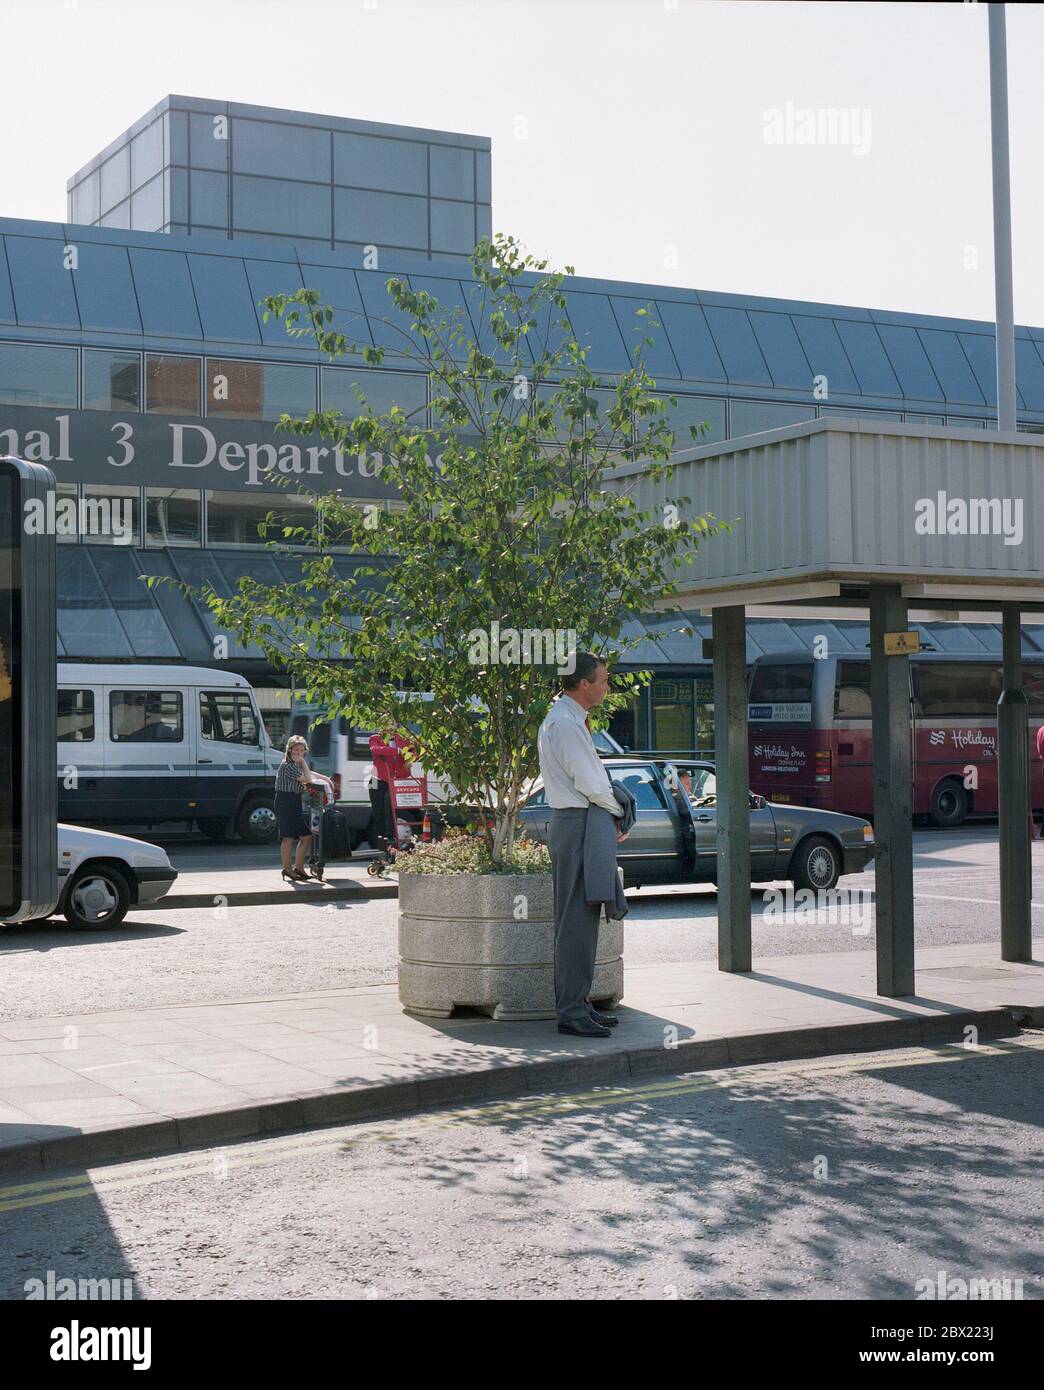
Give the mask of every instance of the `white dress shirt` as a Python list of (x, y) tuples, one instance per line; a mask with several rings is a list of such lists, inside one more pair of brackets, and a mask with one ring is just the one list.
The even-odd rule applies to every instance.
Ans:
[(582, 706), (566, 693), (552, 706), (540, 728), (538, 736), (539, 763), (549, 806), (553, 809), (585, 809), (592, 804), (597, 805), (620, 818), (624, 812), (613, 793), (608, 774), (597, 753), (585, 722), (586, 714)]

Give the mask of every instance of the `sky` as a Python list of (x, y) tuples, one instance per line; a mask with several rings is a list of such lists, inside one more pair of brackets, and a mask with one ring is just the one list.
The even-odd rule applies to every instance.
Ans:
[[(529, 249), (588, 276), (990, 320), (994, 313), (986, 5), (981, 4), (763, 3), (731, 0), (42, 0), (0, 0), (0, 51), (5, 54), (0, 175), (0, 216), (64, 221), (66, 178), (169, 92), (487, 135), (492, 139), (493, 228), (518, 236)], [(1040, 176), (1044, 114), (1044, 5), (1007, 5), (1016, 322), (1044, 326), (1044, 183)]]

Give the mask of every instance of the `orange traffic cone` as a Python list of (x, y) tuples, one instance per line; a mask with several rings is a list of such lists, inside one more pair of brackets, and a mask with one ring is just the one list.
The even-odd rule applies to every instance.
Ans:
[(427, 843), (431, 841), (431, 821), (429, 813), (426, 810), (422, 820), (421, 843)]

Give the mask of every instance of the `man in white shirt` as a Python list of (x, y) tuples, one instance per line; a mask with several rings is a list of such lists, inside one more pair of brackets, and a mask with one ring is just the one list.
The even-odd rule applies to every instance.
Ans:
[(601, 907), (586, 902), (584, 879), (584, 835), (588, 807), (596, 804), (618, 818), (624, 813), (612, 790), (609, 777), (594, 747), (587, 720), (587, 711), (602, 705), (609, 690), (606, 662), (586, 652), (577, 652), (573, 672), (563, 678), (563, 693), (544, 719), (537, 738), (541, 774), (551, 814), (548, 841), (551, 853), (555, 918), (554, 977), (559, 1032), (592, 1037), (607, 1037), (618, 1019), (594, 1009), (588, 998), (593, 981)]

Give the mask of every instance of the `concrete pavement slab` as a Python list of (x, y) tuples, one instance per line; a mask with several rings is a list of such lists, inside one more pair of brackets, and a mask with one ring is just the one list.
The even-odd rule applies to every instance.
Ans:
[(864, 951), (763, 960), (750, 975), (725, 975), (710, 961), (629, 968), (620, 1025), (607, 1040), (558, 1035), (553, 1022), (499, 1024), (476, 1015), (439, 1021), (404, 1015), (394, 986), (377, 985), (195, 1005), (175, 1005), (5, 1025), (8, 1046), (0, 1057), (0, 1168), (9, 1173), (224, 1142), (259, 1134), (573, 1085), (616, 1084), (628, 1078), (885, 1047), (962, 1041), (970, 1024), (985, 1038), (1017, 1032), (1016, 1014), (1044, 1022), (1044, 969), (1000, 961), (996, 945), (928, 947), (919, 953), (921, 995), (895, 1000), (876, 996), (874, 957)]

